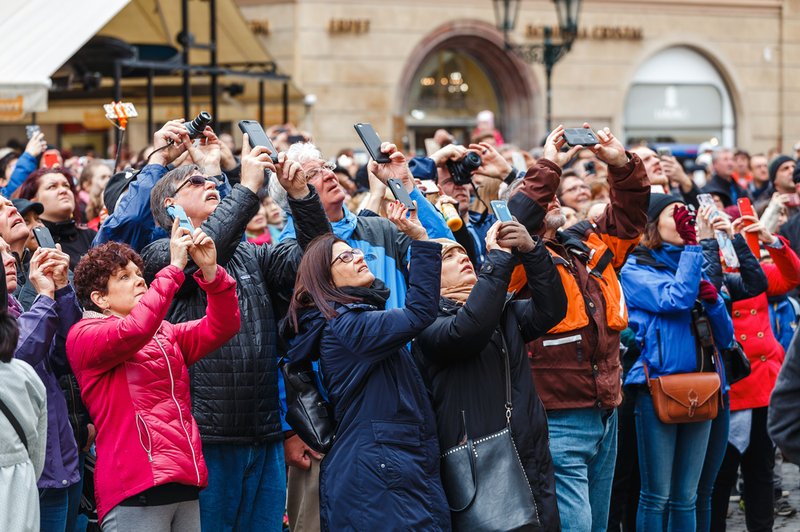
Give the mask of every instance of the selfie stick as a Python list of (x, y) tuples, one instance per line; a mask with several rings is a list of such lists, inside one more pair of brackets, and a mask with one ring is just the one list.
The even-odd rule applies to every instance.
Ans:
[(114, 171), (116, 171), (120, 158), (122, 145), (127, 125), (129, 119), (138, 116), (138, 115), (132, 103), (112, 102), (103, 106), (106, 113), (106, 118), (114, 124), (117, 129), (121, 131), (119, 137), (115, 156)]

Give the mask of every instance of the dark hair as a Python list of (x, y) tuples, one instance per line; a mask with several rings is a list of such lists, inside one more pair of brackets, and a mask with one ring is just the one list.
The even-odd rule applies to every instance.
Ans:
[(176, 168), (166, 173), (157, 183), (152, 190), (150, 196), (151, 210), (158, 225), (167, 232), (171, 231), (173, 220), (166, 211), (164, 204), (165, 199), (174, 196), (180, 183), (196, 172), (202, 172), (202, 170), (197, 164), (190, 164)]
[(65, 167), (58, 166), (50, 168), (41, 168), (31, 173), (20, 186), (16, 193), (17, 197), (31, 200), (37, 196), (40, 183), (42, 177), (49, 174), (59, 174), (65, 177), (72, 192), (75, 206), (72, 216), (76, 222), (82, 221), (79, 205), (79, 197), (74, 178), (71, 172)]
[(12, 359), (15, 351), (18, 339), (19, 333), (17, 322), (6, 310), (0, 312), (0, 362), (7, 363)]
[(307, 247), (298, 268), (293, 296), (289, 306), (288, 315), (295, 332), (299, 331), (298, 320), (299, 313), (302, 309), (314, 307), (318, 308), (325, 318), (329, 320), (339, 315), (331, 303), (340, 303), (344, 304), (359, 301), (359, 299), (348, 295), (336, 287), (333, 281), (331, 267), (333, 245), (338, 242), (347, 243), (330, 232), (315, 238)]
[(141, 257), (128, 245), (112, 241), (95, 248), (90, 249), (82, 258), (74, 271), (73, 283), (79, 300), (83, 307), (90, 310), (101, 311), (91, 299), (91, 293), (97, 291), (103, 294), (107, 293), (109, 278), (118, 270), (127, 267), (129, 262), (134, 262), (143, 272), (144, 266)]
[(0, 158), (0, 178), (3, 177), (8, 166), (11, 162), (19, 158), (21, 156), (15, 151), (13, 151)]
[(644, 230), (640, 243), (644, 247), (651, 249), (659, 249), (662, 247), (663, 243), (658, 227), (659, 221), (657, 217), (656, 219), (647, 223)]

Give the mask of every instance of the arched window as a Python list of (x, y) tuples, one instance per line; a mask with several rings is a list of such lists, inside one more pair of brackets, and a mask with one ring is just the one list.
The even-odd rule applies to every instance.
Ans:
[(735, 143), (735, 114), (727, 86), (714, 65), (699, 53), (687, 47), (672, 47), (658, 53), (646, 61), (637, 71), (627, 95), (625, 109), (625, 137), (628, 144), (642, 139), (652, 142), (668, 142), (696, 144), (715, 138), (723, 145), (732, 147)]

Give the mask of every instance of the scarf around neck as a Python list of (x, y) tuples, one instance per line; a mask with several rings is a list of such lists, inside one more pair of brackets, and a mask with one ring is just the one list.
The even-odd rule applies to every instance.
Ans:
[(463, 305), (465, 304), (474, 286), (474, 282), (469, 284), (462, 284), (446, 288), (442, 287), (441, 290), (441, 296), (452, 300)]

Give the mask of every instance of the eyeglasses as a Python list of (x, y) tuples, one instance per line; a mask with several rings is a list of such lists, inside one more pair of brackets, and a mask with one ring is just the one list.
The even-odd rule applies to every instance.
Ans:
[(356, 248), (351, 249), (341, 253), (331, 262), (331, 266), (335, 265), (339, 261), (346, 264), (350, 263), (357, 257), (363, 257), (363, 250)]
[(178, 186), (173, 195), (173, 197), (184, 187), (187, 185), (198, 186), (204, 185), (206, 181), (213, 183), (215, 187), (219, 187), (220, 183), (216, 178), (207, 176), (199, 175), (193, 175), (189, 177), (185, 180)]
[(309, 170), (305, 172), (307, 180), (311, 180), (316, 178), (317, 176), (326, 171), (333, 172), (336, 167), (335, 163), (329, 162), (324, 162), (324, 163)]

